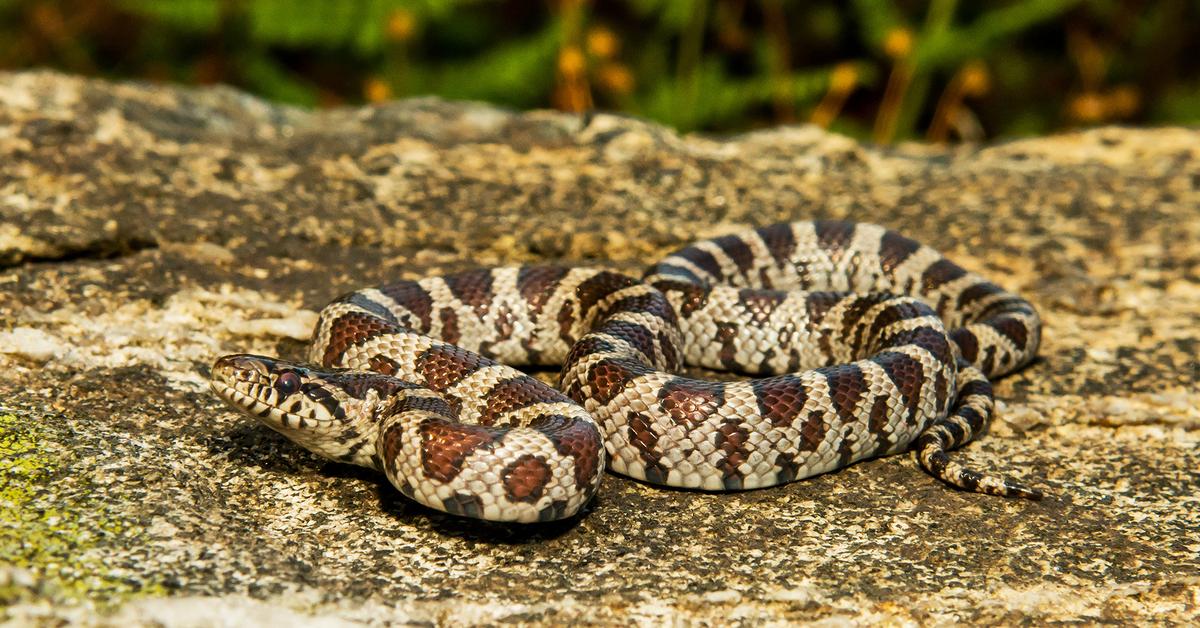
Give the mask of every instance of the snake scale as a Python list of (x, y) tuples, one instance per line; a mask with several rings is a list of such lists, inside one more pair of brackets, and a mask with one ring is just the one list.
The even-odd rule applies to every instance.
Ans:
[[(380, 469), (403, 494), (439, 511), (490, 520), (532, 522), (572, 517), (595, 495), (604, 469), (654, 484), (714, 491), (732, 491), (776, 485), (837, 469), (864, 459), (910, 450), (930, 474), (968, 491), (1037, 499), (1041, 491), (957, 465), (945, 454), (985, 430), (994, 408), (989, 379), (1029, 363), (1039, 346), (1040, 320), (1030, 303), (947, 260), (939, 252), (880, 226), (839, 221), (812, 221), (768, 226), (694, 243), (652, 266), (641, 280), (604, 269), (532, 266), (483, 269), (380, 286), (344, 295), (322, 309), (305, 364), (243, 354), (221, 357), (212, 368), (212, 385), (218, 396), (309, 450), (330, 459)], [(676, 374), (685, 365), (759, 376), (745, 381), (705, 381)], [(561, 365), (558, 390), (511, 365)]]

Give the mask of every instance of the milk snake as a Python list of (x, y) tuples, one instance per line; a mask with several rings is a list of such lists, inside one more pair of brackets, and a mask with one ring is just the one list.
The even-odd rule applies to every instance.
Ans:
[[(654, 484), (729, 492), (775, 485), (844, 467), (856, 461), (912, 449), (919, 463), (934, 476), (968, 491), (1038, 499), (1041, 492), (949, 461), (945, 452), (970, 440), (986, 427), (994, 407), (989, 378), (1028, 364), (1038, 349), (1041, 321), (1030, 303), (945, 259), (937, 251), (880, 226), (838, 221), (779, 224), (698, 242), (653, 265), (641, 280), (604, 269), (533, 266), (483, 269), (380, 286), (344, 295), (322, 309), (305, 364), (243, 354), (221, 357), (212, 368), (213, 389), (230, 404), (325, 458), (380, 469), (402, 493), (430, 507), (457, 515), (504, 521), (544, 521), (573, 516), (595, 495), (606, 463), (614, 472)], [(706, 381), (676, 374), (685, 365), (764, 376), (733, 382)], [(561, 365), (558, 390), (508, 365)]]

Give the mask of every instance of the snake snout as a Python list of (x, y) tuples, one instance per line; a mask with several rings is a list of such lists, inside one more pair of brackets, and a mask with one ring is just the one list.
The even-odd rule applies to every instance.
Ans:
[(211, 376), (214, 383), (220, 383), (232, 386), (235, 382), (252, 382), (269, 378), (270, 369), (269, 360), (261, 357), (246, 354), (225, 355), (215, 361), (212, 367)]

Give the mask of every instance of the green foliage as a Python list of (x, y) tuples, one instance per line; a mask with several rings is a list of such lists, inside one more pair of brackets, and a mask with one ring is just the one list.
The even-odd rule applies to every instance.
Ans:
[(267, 94), (273, 99), (306, 106), (315, 106), (319, 100), (316, 89), (310, 84), (289, 72), (286, 68), (275, 61), (270, 55), (249, 53), (239, 57), (242, 77), (259, 92)]
[(1006, 0), (990, 2), (868, 0), (800, 2), (785, 0), (557, 0), (535, 3), (501, 0), (0, 0), (0, 68), (51, 66), (88, 74), (234, 84), (272, 99), (313, 107), (426, 94), (490, 101), (517, 108), (614, 109), (649, 117), (684, 130), (726, 131), (808, 119), (883, 142), (922, 136), (971, 138), (1045, 132), (1064, 126), (1108, 122), (1195, 121), (1198, 111), (1200, 4), (1167, 0), (1136, 3), (1126, 0)]
[[(520, 39), (506, 42), (483, 54), (461, 62), (409, 68), (413, 76), (402, 91), (406, 93), (433, 93), (449, 98), (484, 100), (517, 107), (529, 106), (549, 91), (554, 81), (554, 74), (546, 70), (554, 66), (556, 56), (562, 44), (563, 32), (561, 21), (555, 19), (540, 31)], [(397, 81), (403, 81), (405, 77), (399, 76)]]
[(1025, 0), (1020, 2), (991, 10), (975, 19), (970, 25), (951, 29), (944, 23), (940, 28), (928, 30), (916, 49), (915, 60), (918, 66), (928, 68), (942, 68), (975, 57), (985, 57), (1001, 42), (1010, 39), (1035, 26), (1055, 18), (1082, 0)]
[(655, 19), (662, 29), (668, 32), (679, 32), (685, 29), (692, 18), (696, 5), (704, 3), (674, 0), (630, 0), (628, 3), (633, 10), (642, 17)]
[(1157, 103), (1151, 112), (1151, 119), (1156, 122), (1195, 125), (1200, 124), (1200, 82), (1195, 82), (1188, 84), (1179, 84), (1171, 87)]
[(908, 26), (892, 0), (854, 0), (850, 4), (861, 29), (860, 37), (865, 44), (877, 53), (882, 53), (886, 37), (897, 28), (907, 28)]
[(285, 47), (350, 48), (360, 53), (372, 53), (382, 46), (384, 24), (391, 13), (407, 3), (400, 0), (370, 0), (359, 2), (320, 2), (298, 3), (291, 0), (255, 0), (246, 4), (246, 18), (249, 24), (251, 40), (257, 43)]
[(205, 33), (213, 31), (220, 25), (221, 3), (217, 0), (170, 0), (166, 1), (146, 0), (118, 0), (118, 6), (132, 12), (156, 21), (169, 28), (178, 30), (185, 33)]
[[(744, 112), (769, 105), (782, 91), (791, 102), (807, 103), (816, 102), (829, 87), (830, 69), (824, 68), (792, 73), (782, 78), (761, 75), (745, 78), (730, 76), (717, 60), (705, 60), (691, 78), (666, 80), (638, 99), (635, 112), (648, 118), (664, 121), (681, 130), (725, 128), (735, 125)], [(860, 70), (869, 78), (873, 78), (870, 67), (864, 64)]]

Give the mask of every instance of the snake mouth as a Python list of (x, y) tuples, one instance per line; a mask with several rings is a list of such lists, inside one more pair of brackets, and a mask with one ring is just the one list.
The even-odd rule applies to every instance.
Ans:
[(258, 418), (273, 428), (291, 430), (310, 428), (337, 420), (325, 406), (310, 399), (303, 382), (307, 370), (300, 366), (266, 357), (244, 354), (222, 356), (213, 364), (210, 384), (213, 391), (229, 405), (245, 414)]

